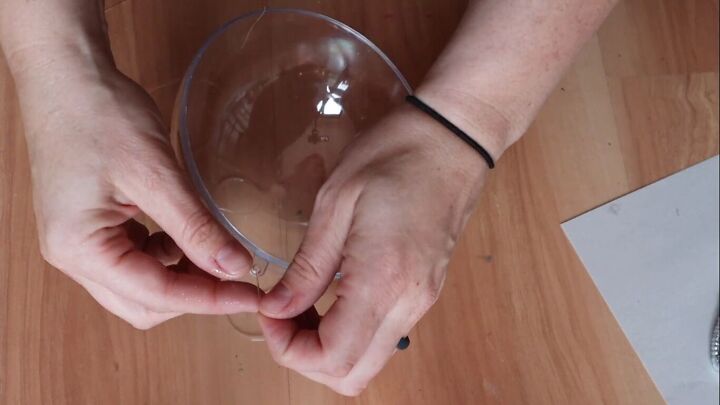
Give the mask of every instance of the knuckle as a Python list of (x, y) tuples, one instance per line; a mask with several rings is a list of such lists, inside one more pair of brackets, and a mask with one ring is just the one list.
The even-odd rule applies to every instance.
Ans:
[(163, 189), (170, 181), (174, 180), (177, 175), (174, 164), (171, 158), (161, 151), (162, 147), (155, 147), (147, 141), (154, 138), (150, 135), (139, 137), (129, 137), (119, 144), (107, 157), (112, 160), (112, 166), (122, 169), (110, 172), (114, 180), (120, 184), (136, 185), (139, 190), (145, 190), (154, 191)]
[(148, 330), (155, 326), (161, 322), (153, 317), (149, 310), (142, 308), (144, 309), (137, 310), (133, 313), (124, 319), (134, 328), (140, 330)]
[(441, 269), (436, 269), (432, 271), (428, 280), (423, 286), (420, 292), (422, 301), (424, 304), (426, 309), (430, 308), (439, 299), (445, 279), (446, 272), (444, 267)]
[(296, 255), (293, 261), (294, 273), (305, 285), (314, 285), (324, 277), (318, 267), (305, 251), (301, 250)]
[(333, 389), (337, 392), (342, 395), (350, 397), (356, 397), (360, 395), (366, 388), (366, 384), (351, 383), (347, 383)]
[(326, 372), (330, 376), (338, 378), (344, 378), (348, 376), (354, 367), (354, 363), (349, 361), (345, 361), (337, 364), (332, 365)]
[(45, 261), (58, 268), (63, 268), (72, 256), (72, 247), (73, 243), (68, 243), (68, 235), (57, 227), (55, 226), (49, 226), (44, 234), (39, 238), (40, 252)]
[(342, 191), (346, 189), (348, 181), (347, 179), (339, 179), (331, 177), (321, 186), (316, 195), (316, 203), (324, 203), (337, 201), (342, 194)]
[(128, 321), (134, 329), (141, 330), (143, 331), (148, 330), (154, 326), (155, 326), (154, 323), (149, 322), (145, 320), (135, 320), (131, 321)]
[(215, 228), (214, 220), (201, 208), (192, 213), (186, 220), (181, 236), (182, 239), (191, 245), (204, 246), (211, 238)]
[(346, 179), (340, 184), (336, 187), (338, 196), (356, 196), (364, 189), (368, 182), (369, 178), (369, 173), (366, 171), (362, 171)]
[(336, 200), (337, 194), (334, 187), (330, 186), (326, 183), (318, 190), (315, 201), (315, 210), (323, 208), (331, 204)]
[(50, 264), (55, 267), (62, 267), (62, 257), (61, 259), (63, 249), (58, 248), (55, 243), (42, 238), (41, 237), (40, 246), (40, 253), (44, 260)]
[(338, 212), (339, 200), (339, 193), (336, 187), (324, 185), (317, 193), (312, 209), (311, 220), (317, 222), (319, 218), (334, 218)]
[(160, 190), (170, 184), (175, 181), (176, 172), (165, 164), (154, 162), (156, 163), (149, 164), (145, 163), (141, 173), (141, 177), (143, 189), (152, 191), (153, 190)]
[(365, 183), (365, 179), (361, 176), (357, 176), (340, 180), (331, 178), (326, 182), (323, 185), (317, 192), (314, 207), (314, 211), (332, 211), (339, 206), (346, 206), (346, 203), (357, 198)]
[(283, 367), (288, 368), (292, 368), (292, 362), (289, 355), (288, 356), (287, 352), (283, 352), (283, 353), (274, 354), (273, 357), (276, 363)]
[(440, 289), (433, 286), (427, 286), (422, 288), (420, 294), (420, 306), (425, 309), (429, 309), (433, 305), (436, 303), (440, 295)]

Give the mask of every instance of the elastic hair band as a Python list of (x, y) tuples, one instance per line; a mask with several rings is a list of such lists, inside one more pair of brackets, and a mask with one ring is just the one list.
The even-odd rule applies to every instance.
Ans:
[(413, 105), (437, 121), (469, 145), (479, 153), (486, 162), (489, 168), (492, 169), (496, 166), (493, 159), (486, 149), (469, 136), (463, 131), (448, 120), (435, 110), (413, 95), (408, 95), (405, 100)]

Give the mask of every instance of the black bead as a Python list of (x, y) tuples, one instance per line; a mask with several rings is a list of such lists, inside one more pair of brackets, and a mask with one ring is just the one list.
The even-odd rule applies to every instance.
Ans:
[(408, 348), (410, 344), (410, 340), (409, 337), (405, 336), (400, 339), (396, 346), (398, 350), (404, 350)]

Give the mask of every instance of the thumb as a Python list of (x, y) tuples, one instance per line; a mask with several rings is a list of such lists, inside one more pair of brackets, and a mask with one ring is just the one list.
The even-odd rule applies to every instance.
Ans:
[(173, 159), (163, 154), (151, 163), (143, 162), (137, 170), (129, 176), (125, 175), (119, 182), (121, 191), (146, 214), (151, 218), (171, 237), (190, 260), (202, 269), (218, 277), (236, 279), (241, 277), (249, 271), (253, 261), (249, 252), (216, 221), (194, 193), (190, 185)]
[(352, 223), (355, 197), (350, 195), (341, 196), (336, 193), (326, 193), (322, 192), (318, 194), (308, 228), (298, 252), (283, 277), (273, 289), (261, 299), (259, 311), (268, 317), (286, 319), (300, 315), (312, 306), (323, 294), (333, 279), (342, 259), (343, 248)]

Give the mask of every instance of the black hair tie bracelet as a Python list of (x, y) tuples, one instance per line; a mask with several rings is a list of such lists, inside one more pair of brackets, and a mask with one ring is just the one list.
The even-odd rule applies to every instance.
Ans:
[(495, 166), (494, 160), (487, 150), (459, 128), (435, 110), (413, 95), (408, 95), (405, 100), (430, 116), (441, 124), (478, 152), (486, 162), (489, 168), (493, 169)]

